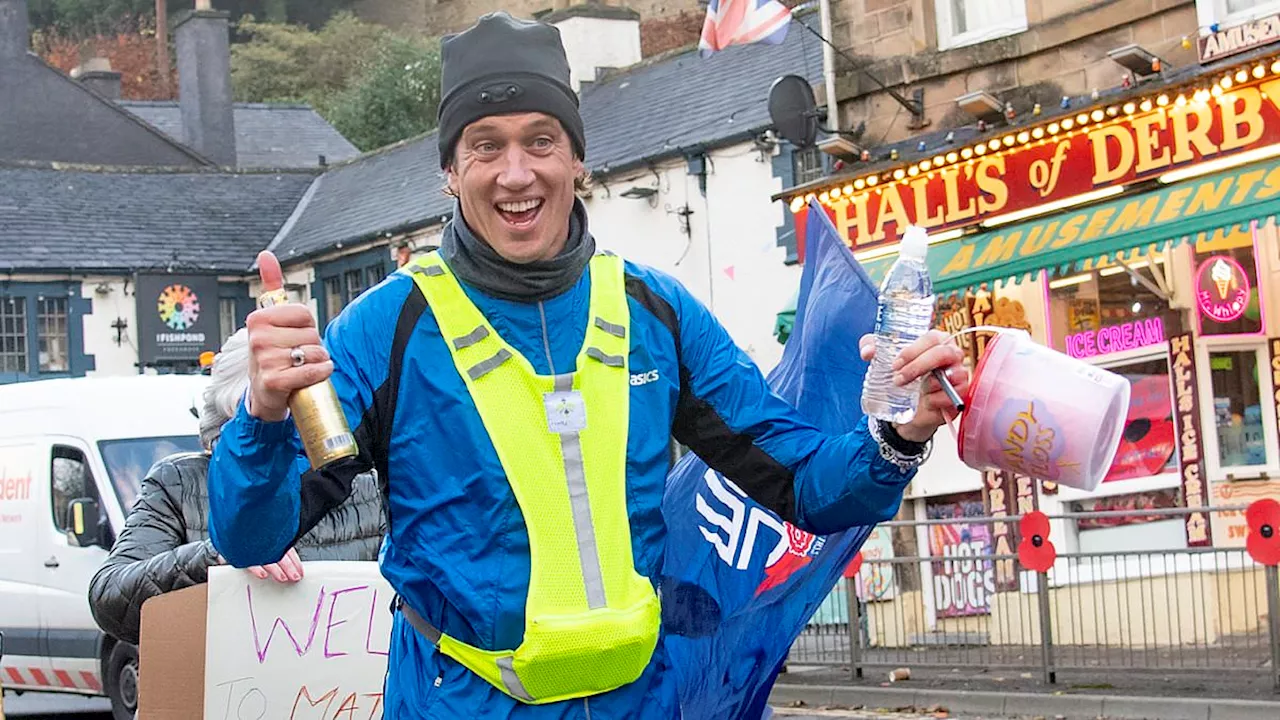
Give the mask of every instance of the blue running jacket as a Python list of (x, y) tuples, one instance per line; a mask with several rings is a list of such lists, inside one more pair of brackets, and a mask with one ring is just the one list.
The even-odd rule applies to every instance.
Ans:
[[(400, 598), (443, 632), (482, 649), (511, 649), (521, 644), (530, 564), (527, 535), (520, 510), (496, 453), (424, 298), (407, 272), (396, 272), (355, 300), (327, 328), (324, 341), (334, 363), (333, 381), (361, 451), (359, 456), (310, 472), (293, 420), (265, 424), (241, 409), (223, 429), (208, 471), (212, 541), (229, 563), (239, 568), (275, 562), (332, 507), (348, 497), (355, 474), (377, 468), (390, 521), (379, 567)], [(636, 571), (659, 584), (666, 532), (661, 505), (675, 438), (783, 519), (818, 535), (892, 519), (911, 476), (883, 459), (864, 422), (848, 435), (825, 436), (770, 390), (763, 375), (710, 312), (670, 275), (627, 262), (626, 283), (631, 319), (631, 390), (627, 469), (628, 508)], [(599, 696), (548, 705), (523, 705), (441, 653), (397, 612), (393, 624), (384, 700), (386, 718), (494, 718), (518, 720), (669, 720), (681, 716), (661, 637), (648, 668), (637, 682)], [(571, 372), (588, 324), (589, 272), (573, 288), (542, 303), (522, 303), (491, 297), (463, 283), (464, 289), (498, 332), (543, 374)]]

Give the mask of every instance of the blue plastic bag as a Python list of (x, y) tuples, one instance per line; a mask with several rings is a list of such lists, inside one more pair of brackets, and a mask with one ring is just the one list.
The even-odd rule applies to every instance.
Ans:
[[(662, 584), (663, 619), (668, 653), (678, 680), (683, 718), (690, 720), (755, 720), (766, 716), (768, 695), (791, 645), (832, 590), (872, 529), (861, 527), (819, 538), (791, 526), (755, 502), (693, 454), (683, 457), (670, 474), (662, 508), (669, 532)], [(860, 357), (857, 340), (874, 328), (878, 290), (844, 244), (821, 206), (810, 203), (806, 235), (807, 259), (803, 270), (794, 327), (779, 364), (768, 376), (769, 384), (820, 429), (833, 434), (851, 431), (862, 418), (860, 392), (867, 365)]]

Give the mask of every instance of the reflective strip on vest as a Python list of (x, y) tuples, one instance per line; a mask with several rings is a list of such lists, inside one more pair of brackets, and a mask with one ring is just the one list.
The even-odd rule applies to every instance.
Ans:
[[(425, 297), (495, 449), (520, 508), (528, 532), (531, 569), (527, 594), (523, 641), (515, 650), (482, 650), (439, 632), (438, 648), (512, 697), (527, 703), (542, 704), (595, 695), (635, 681), (647, 667), (657, 642), (660, 617), (659, 600), (651, 582), (634, 569), (626, 493), (626, 452), (629, 421), (629, 313), (621, 258), (598, 254), (589, 264), (591, 287), (587, 329), (573, 372), (552, 376), (537, 374), (527, 359), (503, 339), (470, 300), (438, 253), (433, 252), (406, 267)], [(414, 627), (436, 631), (418, 616)]]

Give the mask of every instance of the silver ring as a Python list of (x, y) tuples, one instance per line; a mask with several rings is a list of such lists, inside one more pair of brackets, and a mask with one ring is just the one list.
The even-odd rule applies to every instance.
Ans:
[(304, 351), (299, 347), (295, 347), (290, 351), (290, 356), (292, 360), (293, 367), (300, 367), (305, 363), (306, 359)]

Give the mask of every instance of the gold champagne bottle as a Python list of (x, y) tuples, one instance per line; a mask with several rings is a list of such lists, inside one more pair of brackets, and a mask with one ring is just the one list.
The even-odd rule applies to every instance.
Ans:
[[(327, 379), (319, 383), (295, 391), (290, 398), (289, 407), (302, 440), (305, 451), (313, 469), (319, 469), (341, 458), (355, 456), (358, 452), (358, 446), (348, 424), (332, 381)], [(265, 290), (258, 298), (258, 306), (263, 308), (288, 303), (289, 299), (283, 288)]]

